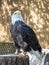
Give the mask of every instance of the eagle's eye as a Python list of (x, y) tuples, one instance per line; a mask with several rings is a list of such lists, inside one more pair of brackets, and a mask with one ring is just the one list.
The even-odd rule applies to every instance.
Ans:
[(15, 14), (17, 14), (16, 12)]

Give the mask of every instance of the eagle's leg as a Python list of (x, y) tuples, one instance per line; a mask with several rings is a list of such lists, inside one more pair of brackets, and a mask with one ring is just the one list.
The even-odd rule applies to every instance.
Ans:
[(26, 55), (25, 54), (23, 50), (21, 49), (19, 49), (18, 54), (18, 55), (22, 57)]
[(15, 54), (16, 54), (22, 57), (25, 56), (24, 51), (25, 50), (21, 49), (16, 45), (15, 44), (14, 42), (14, 46), (16, 50)]

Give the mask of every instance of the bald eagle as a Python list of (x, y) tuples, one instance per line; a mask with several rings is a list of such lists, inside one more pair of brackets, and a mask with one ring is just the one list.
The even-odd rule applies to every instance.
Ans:
[(34, 51), (38, 51), (40, 54), (42, 49), (37, 38), (36, 34), (35, 33), (24, 21), (20, 11), (15, 11), (12, 15), (11, 19), (12, 19), (11, 29), (10, 29), (13, 40), (17, 49), (21, 49), (21, 48), (25, 51), (23, 52), (28, 52), (32, 50), (33, 48)]

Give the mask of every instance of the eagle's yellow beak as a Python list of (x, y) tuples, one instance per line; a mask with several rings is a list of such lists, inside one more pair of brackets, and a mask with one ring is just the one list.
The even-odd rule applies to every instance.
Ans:
[(16, 14), (20, 15), (22, 13), (19, 11), (17, 11)]

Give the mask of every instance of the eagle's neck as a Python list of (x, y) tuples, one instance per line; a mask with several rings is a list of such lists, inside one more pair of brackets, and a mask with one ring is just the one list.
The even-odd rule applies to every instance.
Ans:
[(22, 15), (21, 17), (15, 17), (17, 18), (13, 17), (12, 20), (12, 26), (13, 24), (14, 26), (15, 22), (21, 21), (24, 22), (23, 17), (22, 19)]

